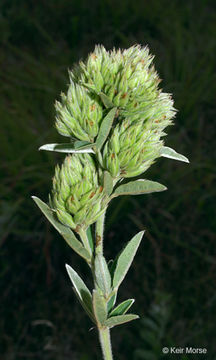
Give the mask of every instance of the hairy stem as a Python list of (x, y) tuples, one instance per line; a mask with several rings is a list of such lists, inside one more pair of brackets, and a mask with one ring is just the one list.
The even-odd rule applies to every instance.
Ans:
[[(98, 326), (99, 337), (103, 355), (103, 359), (106, 360), (113, 360), (111, 343), (110, 332), (109, 328), (101, 328)], [(97, 221), (96, 224), (96, 230), (95, 235), (96, 239), (95, 248), (95, 254), (99, 254), (99, 253), (103, 255), (103, 242), (104, 230), (105, 212), (104, 212)]]
[(103, 354), (103, 359), (106, 360), (113, 360), (112, 351), (111, 345), (110, 332), (109, 328), (98, 328), (99, 333), (99, 337), (102, 350)]
[(96, 240), (95, 249), (95, 253), (99, 253), (103, 254), (103, 243), (104, 227), (105, 215), (105, 211), (99, 218), (96, 223)]

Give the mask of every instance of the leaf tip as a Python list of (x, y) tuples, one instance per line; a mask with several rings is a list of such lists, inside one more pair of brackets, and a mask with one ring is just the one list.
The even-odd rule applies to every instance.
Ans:
[(68, 272), (68, 274), (71, 269), (71, 267), (67, 264), (65, 264), (66, 270)]

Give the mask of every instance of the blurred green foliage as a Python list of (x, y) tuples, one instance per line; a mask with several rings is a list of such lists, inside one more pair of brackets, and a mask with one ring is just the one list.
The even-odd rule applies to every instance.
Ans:
[[(88, 270), (49, 225), (32, 202), (29, 195), (37, 195), (46, 201), (56, 162), (63, 160), (63, 155), (56, 155), (37, 151), (39, 146), (48, 142), (57, 142), (62, 140), (54, 129), (54, 101), (67, 86), (67, 69), (94, 48), (95, 44), (102, 43), (108, 48), (117, 47), (127, 47), (135, 43), (148, 44), (155, 57), (156, 68), (163, 80), (162, 85), (166, 91), (173, 93), (178, 114), (174, 126), (169, 129), (166, 144), (189, 157), (190, 165), (161, 158), (146, 174), (146, 178), (161, 182), (169, 187), (167, 192), (139, 197), (125, 197), (113, 201), (108, 212), (105, 251), (107, 258), (111, 258), (138, 229), (147, 229), (143, 243), (121, 292), (122, 300), (127, 297), (136, 297), (135, 310), (143, 320), (112, 330), (114, 353), (118, 359), (148, 359), (142, 353), (148, 349), (153, 357), (158, 356), (159, 347), (168, 346), (167, 341), (177, 346), (207, 347), (208, 353), (204, 360), (215, 358), (215, 332), (216, 294), (215, 279), (216, 263), (215, 176), (216, 172), (215, 145), (215, 97), (216, 91), (215, 56), (216, 17), (215, 2), (210, 0), (184, 1), (152, 0), (122, 1), (117, 4), (114, 0), (73, 1), (65, 0), (44, 1), (0, 0), (0, 79), (0, 110), (1, 116), (0, 149), (1, 158), (0, 249), (1, 263), (0, 358), (6, 360), (40, 359), (47, 360), (83, 360), (100, 359), (100, 351), (94, 329), (88, 332), (91, 325), (84, 314), (78, 317), (79, 305), (74, 298), (64, 268), (65, 261), (71, 264), (91, 282)], [(160, 328), (165, 321), (165, 332), (162, 338), (147, 325), (151, 318)], [(164, 294), (171, 300), (164, 301), (157, 294)], [(168, 320), (164, 321), (164, 306), (169, 315)], [(153, 310), (159, 302), (159, 312)], [(147, 343), (150, 335), (152, 344)]]

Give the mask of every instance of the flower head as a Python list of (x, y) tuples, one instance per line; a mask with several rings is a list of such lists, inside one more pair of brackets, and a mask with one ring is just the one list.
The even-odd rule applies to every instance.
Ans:
[(91, 156), (87, 154), (74, 154), (66, 157), (64, 162), (61, 167), (57, 166), (55, 171), (55, 175), (53, 179), (53, 189), (50, 198), (50, 204), (53, 210), (55, 211), (59, 221), (77, 231), (78, 233), (80, 227), (85, 228), (94, 222), (105, 211), (107, 204), (107, 198), (102, 187), (99, 183), (99, 177), (93, 160)]

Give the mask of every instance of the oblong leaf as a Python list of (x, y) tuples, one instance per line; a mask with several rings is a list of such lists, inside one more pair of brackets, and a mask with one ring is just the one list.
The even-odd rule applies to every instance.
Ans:
[(117, 290), (111, 297), (108, 302), (107, 305), (107, 309), (108, 313), (111, 311), (114, 306), (116, 302), (117, 294)]
[(87, 141), (77, 140), (72, 144), (74, 145), (74, 149), (79, 150), (87, 148), (94, 148), (92, 147), (96, 144)]
[(89, 311), (90, 310), (86, 307), (85, 303), (81, 300), (79, 295), (78, 292), (77, 292), (75, 287), (72, 287), (73, 290), (79, 302), (87, 314), (94, 323), (97, 324), (95, 317), (93, 312)]
[(107, 138), (109, 134), (116, 112), (117, 108), (115, 107), (110, 110), (103, 120), (100, 127), (96, 142), (96, 147), (99, 151), (100, 150)]
[(141, 231), (132, 238), (120, 254), (117, 259), (116, 264), (113, 280), (113, 286), (114, 288), (118, 288), (121, 283), (126, 275), (131, 264), (136, 253), (142, 238), (144, 231)]
[(137, 179), (139, 180), (132, 181), (121, 185), (116, 188), (111, 197), (113, 198), (122, 195), (138, 195), (151, 193), (156, 192), (160, 192), (168, 189), (163, 185), (157, 182), (152, 181), (144, 179)]
[(111, 328), (115, 326), (120, 325), (124, 323), (131, 322), (129, 321), (135, 320), (139, 318), (139, 316), (134, 314), (128, 314), (124, 315), (114, 316), (109, 318), (104, 322), (104, 326)]
[(110, 99), (102, 92), (100, 92), (99, 95), (102, 101), (106, 108), (110, 108), (114, 107), (114, 105)]
[(94, 289), (93, 292), (93, 308), (95, 317), (97, 322), (101, 325), (103, 325), (107, 318), (107, 308), (105, 300), (103, 296), (104, 295), (99, 294), (99, 292), (98, 291)]
[(189, 163), (189, 162), (188, 158), (183, 155), (182, 155), (178, 153), (173, 149), (169, 147), (163, 146), (160, 152), (160, 154), (163, 158), (164, 157), (180, 161), (184, 162)]
[(111, 286), (111, 278), (109, 270), (105, 259), (104, 256), (99, 253), (100, 254), (96, 254), (95, 261), (94, 266), (95, 264), (95, 277), (97, 284), (106, 296), (108, 296), (110, 292)]
[(113, 309), (109, 315), (110, 316), (116, 316), (125, 314), (133, 304), (135, 300), (133, 299), (130, 299), (126, 300), (121, 303), (117, 306), (115, 307), (117, 308)]
[(92, 235), (91, 226), (89, 226), (86, 232), (89, 244), (92, 251), (93, 253), (94, 249), (94, 241)]
[(91, 147), (94, 145), (92, 144), (88, 146), (77, 148), (74, 147), (74, 144), (70, 143), (66, 143), (58, 144), (54, 143), (52, 144), (46, 144), (40, 147), (39, 150), (53, 151), (57, 152), (66, 153), (94, 153), (93, 149)]
[(88, 262), (92, 261), (91, 260), (91, 256), (88, 251), (84, 248), (81, 242), (77, 239), (72, 230), (68, 227), (60, 223), (55, 217), (50, 207), (36, 196), (32, 196), (32, 198), (37, 205), (45, 216), (55, 228), (62, 236), (66, 241), (71, 248)]
[(75, 292), (84, 308), (87, 312), (89, 314), (94, 318), (93, 313), (92, 298), (91, 294), (89, 290), (81, 278), (73, 268), (67, 264), (66, 265), (66, 269), (74, 288), (75, 288)]

